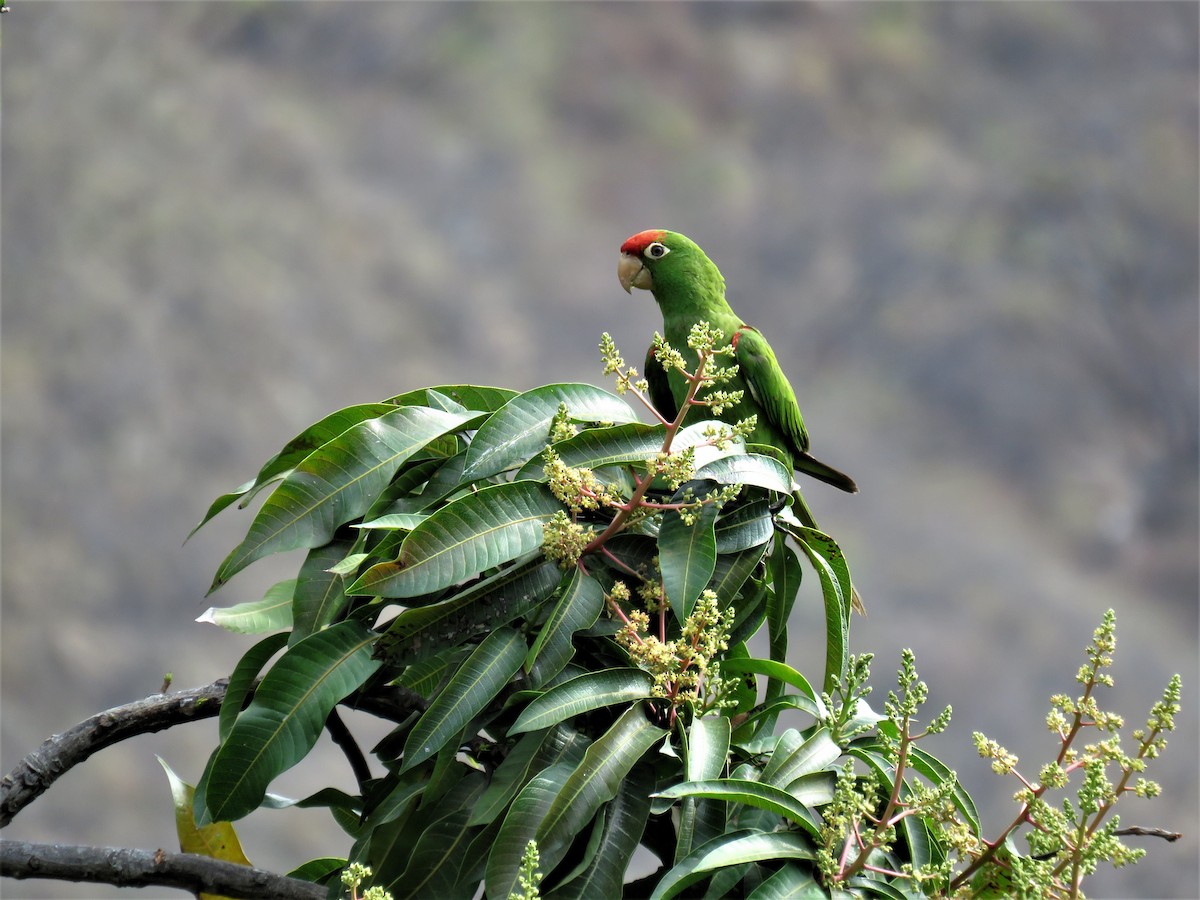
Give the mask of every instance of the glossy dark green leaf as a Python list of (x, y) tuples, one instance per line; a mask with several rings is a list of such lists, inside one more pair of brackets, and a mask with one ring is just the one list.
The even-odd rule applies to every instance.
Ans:
[[(571, 764), (564, 762), (551, 765), (534, 775), (514, 799), (490, 852), (486, 869), (486, 896), (508, 898), (517, 887), (522, 859), (529, 840), (534, 839), (551, 806), (574, 770)], [(541, 855), (543, 872), (553, 868)]]
[(691, 797), (716, 799), (758, 807), (780, 816), (797, 825), (815, 837), (818, 833), (818, 825), (815, 818), (808, 808), (784, 789), (756, 781), (729, 778), (695, 782), (682, 782), (652, 796), (674, 799)]
[(693, 524), (687, 524), (678, 513), (671, 511), (665, 513), (658, 540), (659, 562), (664, 589), (673, 611), (679, 622), (684, 622), (690, 614), (698, 597), (708, 584), (715, 570), (716, 556), (714, 526), (718, 510), (716, 504), (710, 503), (704, 505), (696, 514)]
[[(788, 623), (801, 582), (802, 570), (799, 559), (780, 534), (774, 545), (770, 559), (771, 586), (767, 595), (766, 617), (768, 625), (769, 651), (771, 661), (782, 662), (787, 659)], [(766, 699), (770, 700), (783, 694), (783, 684), (772, 679), (767, 686)]]
[(288, 649), (265, 676), (248, 708), (240, 714), (206, 771), (205, 810), (197, 810), (197, 823), (235, 820), (247, 814), (259, 805), (271, 780), (306, 756), (320, 735), (325, 722), (335, 705), (363, 684), (381, 665), (370, 656), (376, 634), (357, 621), (349, 620), (317, 633)]
[(522, 635), (512, 628), (500, 628), (493, 632), (475, 649), (429, 706), (410, 734), (405, 744), (402, 773), (437, 753), (446, 742), (460, 735), (464, 727), (496, 697), (521, 666), (528, 648)]
[(449, 398), (466, 409), (484, 412), (495, 412), (519, 393), (507, 388), (473, 385), (442, 385), (436, 387), (416, 389), (390, 398), (387, 402), (394, 405), (438, 406), (429, 400), (431, 393)]
[(637, 422), (638, 418), (633, 409), (616, 395), (587, 384), (552, 384), (525, 392), (511, 399), (480, 426), (471, 444), (464, 471), (464, 479), (470, 481), (496, 474), (526, 461), (547, 443), (550, 425), (561, 404), (566, 405), (573, 420), (616, 424)]
[(292, 606), (293, 630), (288, 644), (295, 644), (310, 634), (320, 630), (333, 622), (349, 602), (344, 592), (346, 581), (344, 576), (330, 570), (342, 560), (354, 545), (353, 539), (342, 532), (329, 543), (310, 550), (301, 566)]
[(470, 900), (476, 891), (471, 887), (457, 884), (459, 872), (466, 856), (466, 850), (475, 831), (466, 824), (471, 806), (446, 803), (444, 807), (432, 812), (434, 818), (422, 831), (409, 858), (409, 863), (402, 875), (386, 886), (395, 900), (433, 898), (440, 900)]
[(230, 607), (211, 607), (195, 620), (200, 623), (214, 624), (229, 631), (246, 634), (258, 634), (290, 628), (292, 624), (292, 606), (297, 580), (293, 578), (273, 584), (260, 600), (243, 603)]
[(831, 694), (845, 678), (849, 655), (848, 617), (850, 608), (849, 597), (843, 594), (836, 575), (826, 560), (801, 539), (800, 545), (816, 571), (821, 586), (824, 603), (826, 626), (826, 661), (823, 690)]
[(263, 485), (281, 476), (314, 451), (358, 423), (384, 415), (392, 410), (391, 405), (375, 403), (352, 406), (330, 414), (306, 429), (287, 443), (283, 448), (262, 467), (256, 478), (217, 499), (209, 509), (202, 520), (192, 530), (189, 537), (226, 507)]
[(513, 734), (545, 728), (594, 709), (606, 706), (633, 702), (650, 697), (654, 679), (648, 672), (637, 668), (620, 668), (589, 672), (558, 685), (531, 702), (508, 731)]
[(561, 859), (576, 834), (580, 833), (601, 806), (615, 796), (621, 782), (640, 759), (666, 736), (667, 732), (649, 722), (645, 703), (639, 703), (624, 712), (609, 729), (587, 749), (583, 760), (566, 781), (551, 805), (538, 829), (537, 838), (544, 863), (549, 870)]
[(765, 545), (748, 549), (734, 554), (718, 555), (708, 587), (716, 593), (721, 607), (733, 601), (762, 558), (766, 549)]
[[(661, 450), (666, 430), (660, 425), (647, 425), (637, 421), (609, 427), (586, 429), (572, 438), (554, 444), (553, 450), (563, 463), (572, 467), (598, 468), (611, 465), (642, 464)], [(544, 479), (545, 451), (535, 456), (518, 471), (517, 478)]]
[(745, 504), (722, 514), (718, 519), (715, 526), (716, 551), (719, 555), (732, 554), (765, 544), (775, 532), (770, 513), (769, 501), (762, 499)]
[(802, 776), (825, 770), (840, 758), (841, 752), (839, 746), (832, 738), (827, 728), (822, 727), (806, 738), (798, 748), (785, 755), (777, 752), (763, 773), (762, 779), (765, 783), (784, 789)]
[(220, 709), (218, 721), (220, 742), (225, 742), (259, 674), (273, 656), (286, 645), (288, 635), (285, 631), (269, 636), (258, 642), (243, 655), (231, 673), (225, 696)]
[[(731, 732), (729, 719), (722, 715), (696, 719), (688, 728), (685, 759), (685, 777), (690, 782), (705, 782), (719, 777), (724, 769), (729, 749)], [(696, 847), (719, 835), (725, 828), (725, 809), (721, 804), (687, 796), (681, 804), (677, 834), (675, 862), (681, 861)]]
[(815, 859), (816, 849), (806, 836), (796, 832), (774, 832), (770, 833), (739, 831), (726, 834), (702, 846), (664, 875), (651, 896), (652, 900), (666, 900), (717, 869), (738, 864), (788, 859)]
[(561, 783), (561, 787), (549, 801), (539, 792), (534, 803), (522, 804), (522, 800), (538, 780), (534, 779), (515, 800), (503, 827), (487, 871), (488, 895), (506, 897), (515, 885), (525, 842), (531, 837), (537, 840), (543, 871), (551, 871), (563, 857), (574, 838), (586, 828), (602, 805), (614, 797), (622, 781), (642, 757), (668, 733), (650, 723), (644, 703), (639, 703), (625, 712), (607, 731), (588, 748), (581, 763)]
[(470, 413), (452, 414), (421, 407), (403, 407), (353, 426), (302, 459), (263, 504), (242, 543), (230, 553), (218, 571), (212, 589), (217, 588), (251, 562), (276, 552), (319, 546), (329, 541), (337, 527), (358, 517), (369, 508), (404, 461), (434, 439), (467, 423), (473, 417)]
[(837, 543), (829, 535), (812, 528), (803, 528), (798, 531), (799, 536), (810, 550), (816, 553), (827, 562), (834, 576), (844, 603), (844, 616), (848, 623), (851, 611), (851, 598), (853, 590), (848, 565), (843, 552)]
[(810, 870), (803, 869), (794, 863), (788, 863), (763, 881), (750, 895), (748, 900), (828, 900), (829, 894), (819, 884)]
[(647, 766), (638, 766), (622, 781), (617, 794), (605, 807), (605, 816), (594, 855), (587, 867), (576, 877), (547, 895), (547, 900), (585, 900), (622, 896), (623, 880), (631, 858), (642, 837), (651, 808), (649, 795), (653, 787), (652, 769)]
[(405, 537), (398, 561), (375, 565), (348, 589), (350, 593), (399, 598), (418, 596), (441, 590), (538, 548), (543, 542), (543, 526), (562, 506), (545, 485), (527, 481), (494, 485), (458, 498), (434, 513)]
[(604, 607), (604, 590), (596, 579), (575, 566), (571, 571), (550, 616), (542, 626), (526, 659), (525, 666), (533, 686), (541, 686), (563, 670), (574, 655), (574, 633), (594, 625)]
[(345, 867), (347, 860), (340, 857), (319, 857), (307, 861), (285, 874), (289, 877), (320, 884), (324, 884), (334, 875)]
[(474, 806), (469, 821), (469, 825), (486, 825), (493, 822), (528, 779), (534, 759), (547, 736), (545, 731), (525, 734), (511, 749), (493, 773), (488, 785)]
[(722, 484), (740, 484), (753, 485), (784, 494), (791, 494), (792, 473), (779, 461), (770, 457), (753, 453), (726, 456), (708, 463), (696, 471), (695, 478), (712, 480)]
[(378, 643), (377, 653), (394, 665), (410, 665), (519, 618), (526, 618), (551, 595), (560, 582), (562, 573), (557, 564), (546, 559), (538, 552), (489, 578), (479, 582), (435, 605), (407, 609), (394, 619)]
[(812, 714), (821, 721), (828, 717), (827, 710), (817, 693), (802, 673), (783, 663), (752, 657), (729, 659), (722, 662), (722, 674), (746, 673), (763, 675), (769, 678), (796, 688), (811, 706)]

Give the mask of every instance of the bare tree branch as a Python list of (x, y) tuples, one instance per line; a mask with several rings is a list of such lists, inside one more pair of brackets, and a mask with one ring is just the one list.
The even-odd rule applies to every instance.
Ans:
[(101, 883), (124, 887), (164, 886), (189, 891), (195, 894), (205, 893), (257, 900), (322, 900), (328, 895), (326, 887), (251, 867), (198, 855), (145, 850), (42, 844), (5, 840), (0, 842), (0, 875), (17, 879), (38, 878), (77, 882)]
[(225, 695), (228, 679), (221, 679), (209, 685), (167, 695), (156, 695), (96, 714), (62, 733), (53, 736), (19, 762), (0, 782), (0, 827), (7, 826), (22, 809), (43, 793), (62, 775), (100, 750), (137, 735), (155, 732), (186, 722), (206, 719), (217, 715)]
[[(222, 678), (208, 685), (171, 694), (158, 694), (96, 714), (62, 733), (53, 736), (19, 762), (0, 782), (0, 827), (7, 826), (22, 809), (48, 789), (59, 777), (100, 750), (133, 737), (216, 716), (224, 700), (228, 679)], [(343, 705), (394, 721), (403, 721), (411, 712), (425, 710), (426, 700), (414, 692), (391, 686), (379, 686), (367, 692), (356, 692), (342, 701)], [(252, 690), (246, 697), (247, 703), (253, 695)]]

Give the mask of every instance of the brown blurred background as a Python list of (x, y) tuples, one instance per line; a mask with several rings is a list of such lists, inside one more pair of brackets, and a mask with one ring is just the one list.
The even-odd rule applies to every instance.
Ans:
[[(544, 4), (13, 3), (3, 20), (3, 770), (47, 736), (100, 709), (155, 692), (167, 670), (185, 687), (226, 675), (252, 640), (192, 622), (207, 606), (253, 599), (297, 564), (295, 557), (258, 564), (208, 601), (210, 575), (250, 521), (231, 510), (183, 548), (181, 542), (213, 497), (247, 479), (286, 439), (331, 410), (415, 387), (469, 381), (525, 388), (560, 380), (602, 381), (595, 342), (606, 329), (635, 360), (660, 322), (649, 295), (625, 296), (614, 277), (618, 245), (635, 230), (665, 226), (691, 235), (723, 269), (736, 310), (767, 333), (798, 391), (818, 456), (855, 475), (863, 493), (850, 498), (815, 483), (808, 495), (822, 522), (845, 546), (871, 616), (853, 628), (854, 650), (874, 652), (879, 702), (907, 645), (932, 689), (929, 713), (953, 704), (951, 731), (926, 745), (960, 773), (994, 833), (1011, 818), (1014, 783), (997, 777), (971, 751), (970, 732), (981, 729), (1019, 754), (1030, 777), (1056, 749), (1042, 722), (1050, 692), (1072, 691), (1083, 648), (1106, 607), (1116, 608), (1120, 638), (1111, 703), (1136, 728), (1173, 671), (1184, 675), (1186, 713), (1161, 765), (1162, 801), (1121, 803), (1122, 822), (1187, 832), (1176, 845), (1142, 839), (1148, 860), (1091, 882), (1092, 897), (1197, 896), (1197, 67), (1198, 6), (1166, 3)], [(65, 778), (7, 829), (8, 838), (171, 848), (170, 794), (154, 753), (194, 782), (216, 737), (210, 721), (107, 750)], [(320, 811), (257, 812), (240, 826), (251, 860), (276, 869), (347, 850), (349, 842)], [(811, 582), (796, 610), (795, 664), (809, 673), (821, 667), (818, 598)], [(327, 750), (274, 785), (293, 797), (350, 777), (339, 754)], [(91, 886), (5, 882), (5, 897), (126, 896)]]

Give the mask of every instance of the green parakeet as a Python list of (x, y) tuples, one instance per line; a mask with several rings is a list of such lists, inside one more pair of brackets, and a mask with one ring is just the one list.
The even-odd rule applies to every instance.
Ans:
[[(692, 372), (698, 362), (697, 354), (686, 346), (689, 332), (701, 320), (722, 331), (725, 340), (733, 345), (739, 372), (723, 389), (744, 391), (741, 402), (725, 410), (719, 418), (732, 424), (756, 414), (757, 426), (748, 443), (767, 444), (780, 452), (793, 468), (850, 493), (858, 490), (852, 478), (816, 459), (809, 452), (810, 441), (794, 392), (765, 337), (735, 314), (726, 300), (724, 279), (717, 267), (693, 241), (681, 234), (659, 229), (643, 231), (627, 239), (622, 246), (618, 272), (621, 285), (628, 293), (634, 287), (651, 291), (663, 315), (665, 339), (684, 355)], [(647, 355), (644, 372), (652, 402), (665, 419), (674, 419), (688, 387), (679, 371), (667, 372), (650, 351)]]

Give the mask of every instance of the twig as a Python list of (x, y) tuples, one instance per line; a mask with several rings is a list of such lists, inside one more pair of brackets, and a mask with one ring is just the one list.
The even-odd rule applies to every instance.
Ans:
[(1161, 838), (1170, 843), (1182, 838), (1183, 834), (1179, 832), (1174, 832), (1159, 828), (1149, 828), (1138, 826), (1131, 826), (1126, 828), (1118, 829), (1115, 834), (1121, 836), (1144, 836)]
[(0, 842), (0, 875), (19, 879), (34, 878), (109, 884), (121, 887), (163, 886), (201, 893), (256, 900), (321, 900), (329, 895), (326, 887), (247, 866), (197, 855), (144, 850), (44, 844), (5, 840)]
[(334, 743), (341, 748), (349, 763), (356, 781), (362, 790), (365, 784), (371, 777), (369, 766), (353, 735), (343, 721), (335, 708), (329, 715), (324, 725)]

